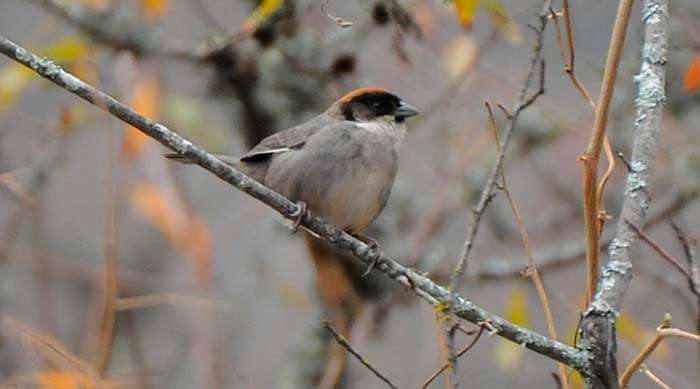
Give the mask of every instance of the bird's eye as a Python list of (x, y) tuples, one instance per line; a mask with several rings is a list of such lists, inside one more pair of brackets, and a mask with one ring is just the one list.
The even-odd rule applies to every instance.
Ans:
[(382, 106), (381, 105), (380, 102), (375, 102), (372, 104), (373, 108), (378, 109)]

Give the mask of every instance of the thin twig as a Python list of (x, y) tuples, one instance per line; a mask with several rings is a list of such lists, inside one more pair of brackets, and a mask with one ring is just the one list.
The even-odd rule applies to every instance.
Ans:
[(323, 14), (330, 19), (336, 23), (339, 27), (343, 28), (347, 28), (353, 26), (354, 24), (353, 22), (345, 20), (330, 13), (326, 10), (326, 5), (328, 1), (329, 0), (323, 0), (321, 3), (320, 7)]
[(665, 389), (671, 389), (671, 387), (666, 384), (658, 377), (650, 371), (648, 367), (644, 364), (643, 363), (639, 370), (641, 371), (647, 375), (648, 377), (662, 388)]
[(468, 262), (481, 221), (487, 207), (495, 194), (496, 184), (501, 165), (503, 161), (520, 113), (528, 106), (534, 102), (537, 97), (544, 93), (544, 72), (540, 76), (540, 89), (528, 99), (527, 94), (539, 64), (540, 70), (544, 71), (544, 63), (541, 59), (542, 44), (544, 33), (548, 20), (548, 11), (550, 7), (550, 0), (544, 0), (539, 17), (539, 26), (536, 30), (535, 41), (533, 45), (529, 68), (509, 119), (508, 125), (505, 131), (498, 155), (479, 198), (477, 205), (473, 211), (473, 219), (461, 250), (459, 259), (452, 272), (449, 290), (457, 290), (464, 276)]
[[(677, 223), (671, 220), (671, 226), (675, 233), (678, 240), (683, 248), (688, 266), (688, 277), (689, 287), (692, 293), (700, 300), (700, 271), (699, 269), (694, 245), (691, 240)], [(698, 324), (700, 330), (700, 321)]]
[(619, 380), (619, 386), (622, 388), (626, 388), (629, 381), (633, 374), (638, 370), (640, 366), (655, 350), (658, 345), (667, 337), (678, 337), (695, 341), (700, 342), (700, 335), (673, 328), (664, 328), (661, 326), (657, 329), (655, 338), (638, 354), (624, 371)]
[(583, 175), (584, 207), (587, 247), (586, 306), (590, 303), (598, 281), (599, 267), (598, 261), (600, 246), (601, 216), (601, 205), (598, 200), (597, 178), (600, 152), (602, 147), (605, 142), (606, 128), (620, 60), (632, 7), (634, 0), (620, 0), (618, 10), (614, 25), (601, 88), (601, 93), (597, 104), (596, 114), (589, 145), (580, 159), (583, 163), (584, 169)]
[[(528, 260), (528, 269), (526, 274), (530, 276), (537, 291), (544, 313), (549, 335), (554, 340), (558, 339), (554, 320), (547, 294), (535, 263), (533, 251), (530, 239), (521, 213), (508, 187), (505, 171), (505, 160), (501, 165), (500, 173), (502, 189), (506, 196), (514, 216)], [(487, 102), (485, 105), (489, 115), (491, 128), (497, 145), (500, 145), (499, 132), (498, 126), (490, 104)], [(565, 389), (569, 388), (567, 372), (565, 367), (562, 363), (557, 363), (561, 385)]]
[(646, 243), (664, 259), (680, 272), (682, 275), (688, 279), (692, 279), (690, 272), (681, 264), (679, 260), (669, 253), (662, 247), (652, 240), (647, 234), (642, 231), (635, 225), (628, 220), (624, 220), (634, 232), (638, 235), (640, 239)]
[[(471, 349), (478, 341), (482, 334), (486, 328), (485, 325), (481, 325), (475, 337), (461, 350), (456, 354), (456, 358), (460, 357)], [(432, 374), (425, 382), (421, 388), (425, 389), (443, 372), (449, 367), (449, 363), (445, 363)]]
[[(368, 245), (308, 212), (303, 219), (303, 226), (324, 240), (349, 253), (366, 266), (376, 261), (376, 269), (395, 281), (412, 290), (434, 307), (447, 306), (454, 315), (472, 323), (488, 322), (498, 335), (522, 345), (527, 348), (567, 364), (589, 375), (590, 356), (587, 350), (582, 350), (551, 340), (540, 334), (517, 325), (487, 311), (461, 296), (434, 282), (429, 278), (396, 262), (382, 253), (377, 257)], [(233, 167), (222, 162), (165, 126), (139, 114), (132, 109), (103, 92), (80, 80), (50, 60), (42, 58), (0, 35), (0, 52), (31, 69), (36, 73), (131, 125), (171, 150), (190, 160), (243, 192), (264, 203), (288, 219), (299, 212), (299, 205), (252, 179)]]
[(394, 384), (377, 369), (349, 344), (348, 340), (336, 330), (334, 326), (329, 322), (324, 320), (323, 323), (324, 327), (332, 334), (337, 342), (351, 354), (356, 357), (358, 361), (366, 367), (379, 378), (386, 383), (389, 387), (394, 388), (399, 388)]
[(96, 369), (102, 376), (108, 368), (112, 353), (116, 320), (115, 302), (118, 297), (119, 283), (118, 269), (119, 265), (118, 255), (119, 227), (117, 204), (118, 200), (116, 194), (118, 185), (115, 172), (114, 157), (111, 152), (115, 149), (112, 145), (115, 136), (110, 136), (110, 151), (107, 155), (109, 159), (108, 166), (110, 187), (107, 191), (106, 208), (106, 218), (104, 228), (104, 243), (103, 248), (104, 260), (102, 312), (100, 318), (100, 325), (95, 364)]

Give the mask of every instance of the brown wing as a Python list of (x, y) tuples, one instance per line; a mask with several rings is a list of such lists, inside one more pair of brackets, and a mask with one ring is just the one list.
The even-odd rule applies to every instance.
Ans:
[(244, 162), (253, 162), (265, 160), (275, 154), (301, 148), (311, 136), (316, 133), (328, 123), (331, 119), (322, 115), (307, 122), (295, 127), (274, 134), (264, 139), (242, 157), (239, 159)]

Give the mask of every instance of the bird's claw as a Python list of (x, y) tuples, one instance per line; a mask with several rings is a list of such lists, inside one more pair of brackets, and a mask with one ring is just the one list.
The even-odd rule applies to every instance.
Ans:
[(364, 278), (369, 275), (372, 271), (377, 265), (382, 254), (380, 248), (378, 241), (374, 238), (358, 234), (353, 234), (353, 236), (367, 244), (369, 257), (371, 258), (370, 263), (365, 271), (361, 277)]
[(298, 231), (300, 227), (304, 217), (307, 213), (308, 209), (307, 204), (303, 201), (297, 201), (296, 203), (298, 207), (296, 211), (288, 216), (293, 222), (291, 228), (293, 234)]

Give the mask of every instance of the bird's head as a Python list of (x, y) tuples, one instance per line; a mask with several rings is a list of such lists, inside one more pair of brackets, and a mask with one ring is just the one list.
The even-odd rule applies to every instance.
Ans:
[(356, 122), (371, 122), (379, 120), (392, 120), (398, 123), (403, 123), (406, 118), (417, 115), (418, 111), (395, 95), (382, 88), (367, 87), (369, 88), (359, 88), (345, 95), (338, 101), (337, 106), (344, 120)]

